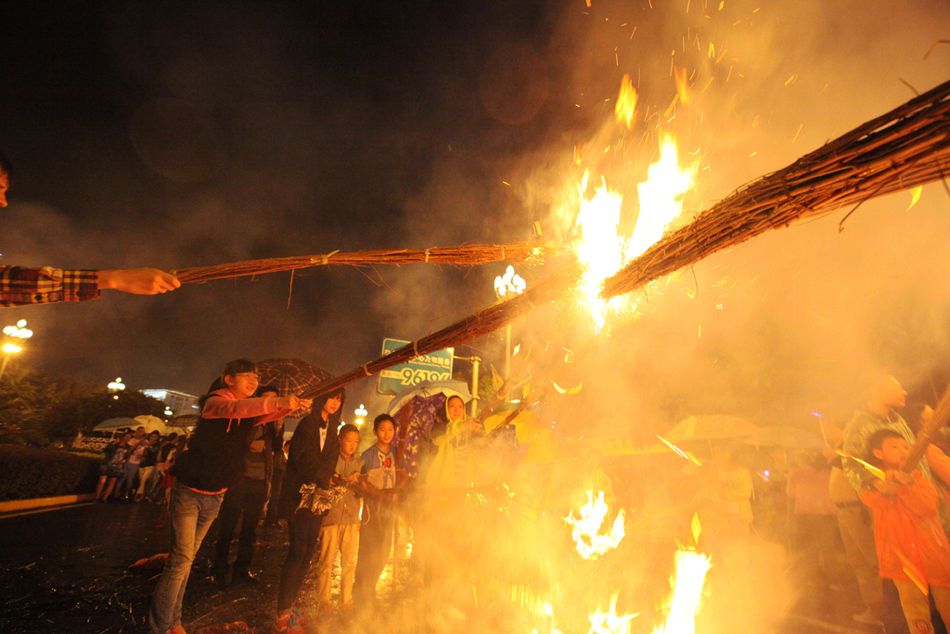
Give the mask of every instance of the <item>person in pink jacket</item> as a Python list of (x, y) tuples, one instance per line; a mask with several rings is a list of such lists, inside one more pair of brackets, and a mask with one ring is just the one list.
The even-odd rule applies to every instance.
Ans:
[(176, 479), (171, 495), (169, 506), (171, 540), (168, 559), (155, 591), (149, 614), (149, 626), (154, 634), (186, 634), (181, 624), (182, 602), (193, 560), (211, 524), (217, 515), (225, 492), (233, 478), (240, 473), (245, 438), (254, 427), (286, 416), (295, 410), (309, 405), (310, 401), (295, 396), (251, 398), (257, 388), (259, 380), (254, 363), (246, 359), (240, 359), (227, 364), (206, 395), (199, 400), (201, 416), (186, 451), (177, 457), (171, 473)]

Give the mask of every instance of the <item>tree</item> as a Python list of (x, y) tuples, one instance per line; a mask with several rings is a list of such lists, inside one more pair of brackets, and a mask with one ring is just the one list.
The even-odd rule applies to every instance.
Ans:
[(0, 385), (0, 442), (25, 441), (34, 444), (45, 444), (48, 439), (45, 432), (45, 413), (50, 405), (62, 400), (74, 397), (88, 391), (70, 379), (53, 380), (40, 373), (17, 367), (7, 370)]
[(133, 418), (140, 415), (164, 416), (164, 402), (137, 391), (123, 391), (114, 394), (102, 391), (51, 404), (45, 415), (44, 429), (48, 438), (66, 438), (74, 436), (80, 431), (88, 431), (104, 420), (123, 417)]
[(162, 417), (165, 403), (137, 391), (125, 391), (115, 394), (80, 384), (71, 379), (52, 379), (41, 373), (19, 367), (7, 368), (0, 386), (0, 442), (24, 442), (36, 445), (44, 445), (55, 439), (72, 438), (77, 432), (89, 430), (104, 420), (117, 417), (132, 417), (148, 414)]

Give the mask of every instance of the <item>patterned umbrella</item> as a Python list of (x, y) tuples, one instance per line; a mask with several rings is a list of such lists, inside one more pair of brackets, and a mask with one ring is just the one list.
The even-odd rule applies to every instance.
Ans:
[(200, 416), (194, 415), (181, 415), (172, 418), (165, 424), (170, 427), (188, 428), (192, 428), (196, 427)]
[[(256, 364), (261, 386), (271, 385), (277, 388), (279, 397), (293, 394), (300, 394), (311, 389), (321, 382), (333, 378), (332, 375), (300, 359), (267, 359)], [(310, 412), (310, 407), (292, 412), (292, 417), (302, 417)]]
[(451, 396), (460, 396), (466, 404), (472, 397), (468, 386), (465, 382), (456, 380), (446, 380), (442, 381), (423, 381), (407, 388), (394, 395), (388, 407), (389, 414), (394, 415), (405, 405), (417, 396), (428, 397), (438, 394), (443, 394), (447, 398)]

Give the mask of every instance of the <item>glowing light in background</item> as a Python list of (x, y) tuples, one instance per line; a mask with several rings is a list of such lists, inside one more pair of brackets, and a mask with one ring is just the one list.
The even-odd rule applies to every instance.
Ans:
[(355, 424), (360, 427), (364, 422), (365, 418), (368, 414), (368, 410), (366, 410), (365, 405), (361, 403), (359, 407), (353, 411), (356, 415)]

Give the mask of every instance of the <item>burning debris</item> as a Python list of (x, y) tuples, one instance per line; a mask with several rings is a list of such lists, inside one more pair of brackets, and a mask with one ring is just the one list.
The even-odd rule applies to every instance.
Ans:
[(604, 491), (599, 491), (595, 500), (592, 490), (587, 492), (588, 501), (579, 510), (579, 517), (575, 518), (573, 512), (564, 518), (566, 523), (573, 527), (572, 536), (576, 544), (578, 553), (585, 559), (599, 556), (618, 546), (625, 536), (624, 527), (624, 513), (621, 508), (607, 532), (601, 532), (609, 511), (608, 505), (604, 500)]

